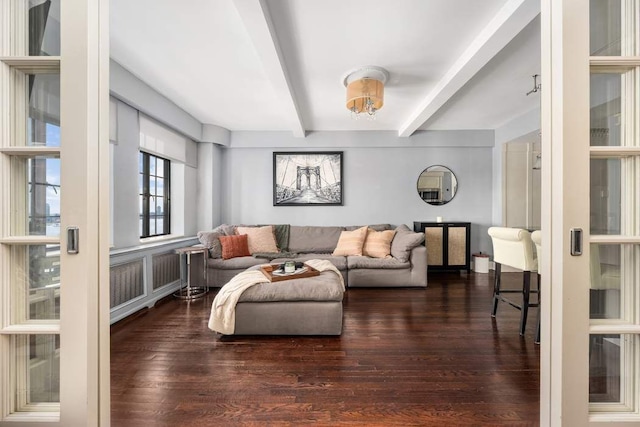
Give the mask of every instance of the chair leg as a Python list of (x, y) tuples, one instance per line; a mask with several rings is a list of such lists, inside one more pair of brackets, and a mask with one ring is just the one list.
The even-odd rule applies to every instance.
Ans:
[(538, 297), (538, 305), (537, 324), (536, 337), (534, 343), (539, 344), (540, 342), (540, 330), (541, 308), (541, 278), (540, 274), (537, 274)]
[(501, 268), (501, 264), (496, 262), (495, 266), (494, 288), (492, 314), (491, 312), (492, 317), (495, 317), (497, 312), (499, 298), (500, 292), (500, 284)]
[(521, 311), (520, 331), (520, 335), (524, 335), (526, 326), (528, 311), (529, 307), (530, 289), (530, 283), (531, 275), (529, 271), (524, 271), (523, 276), (523, 301)]

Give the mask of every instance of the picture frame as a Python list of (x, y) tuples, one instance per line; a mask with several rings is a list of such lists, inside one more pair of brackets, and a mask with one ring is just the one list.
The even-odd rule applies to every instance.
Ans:
[(344, 202), (343, 193), (343, 151), (298, 151), (296, 152), (273, 152), (273, 206), (342, 206)]

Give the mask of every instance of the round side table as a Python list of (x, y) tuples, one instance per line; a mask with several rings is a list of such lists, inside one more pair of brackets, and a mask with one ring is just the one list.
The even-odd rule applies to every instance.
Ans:
[[(180, 276), (181, 282), (181, 288), (172, 294), (174, 297), (186, 300), (191, 300), (203, 297), (208, 291), (208, 287), (204, 286), (191, 286), (191, 271), (190, 267), (191, 261), (191, 255), (196, 254), (203, 254), (203, 276), (205, 284), (207, 283), (206, 259), (208, 249), (203, 246), (190, 246), (192, 247), (187, 247), (175, 249), (175, 252), (180, 255), (181, 260), (180, 264), (181, 270)], [(182, 278), (185, 276), (183, 272), (186, 268), (186, 283), (183, 287)]]

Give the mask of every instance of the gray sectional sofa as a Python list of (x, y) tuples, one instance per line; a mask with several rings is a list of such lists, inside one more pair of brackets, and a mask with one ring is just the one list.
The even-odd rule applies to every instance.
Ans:
[[(414, 232), (405, 225), (397, 227), (386, 224), (368, 226), (378, 231), (396, 229), (396, 233), (392, 242), (390, 258), (372, 258), (365, 256), (333, 256), (332, 253), (336, 247), (342, 231), (356, 230), (359, 226), (287, 226), (288, 242), (279, 246), (285, 251), (280, 256), (276, 254), (267, 258), (252, 256), (238, 257), (225, 260), (216, 256), (216, 251), (211, 247), (209, 257), (205, 260), (207, 268), (207, 287), (221, 287), (238, 273), (254, 266), (267, 263), (281, 263), (287, 260), (303, 261), (311, 259), (326, 259), (332, 262), (343, 275), (346, 287), (427, 287), (427, 260), (426, 249), (423, 244), (424, 234)], [(229, 235), (235, 232), (235, 226), (223, 225), (214, 230), (197, 234), (202, 242), (213, 246), (217, 235)], [(194, 283), (203, 283), (201, 268), (192, 268), (192, 279)], [(194, 257), (192, 265), (203, 265)]]

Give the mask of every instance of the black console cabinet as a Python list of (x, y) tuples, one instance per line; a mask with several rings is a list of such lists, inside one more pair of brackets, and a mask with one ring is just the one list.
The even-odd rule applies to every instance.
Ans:
[(425, 244), (427, 248), (427, 257), (428, 269), (433, 271), (456, 270), (467, 270), (470, 274), (471, 270), (470, 237), (470, 222), (422, 222), (416, 221), (414, 224), (414, 232), (425, 232)]

